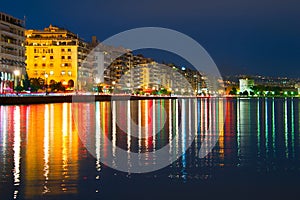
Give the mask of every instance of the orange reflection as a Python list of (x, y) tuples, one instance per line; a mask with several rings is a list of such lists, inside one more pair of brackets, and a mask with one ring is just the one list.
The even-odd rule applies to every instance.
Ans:
[(78, 179), (78, 137), (77, 133), (73, 128), (72, 113), (71, 104), (52, 104), (48, 105), (32, 105), (29, 109), (29, 117), (27, 126), (28, 130), (27, 135), (27, 142), (25, 158), (25, 184), (25, 198), (32, 198), (39, 195), (48, 193), (48, 195), (58, 195), (64, 193), (77, 193), (77, 188), (71, 183)]

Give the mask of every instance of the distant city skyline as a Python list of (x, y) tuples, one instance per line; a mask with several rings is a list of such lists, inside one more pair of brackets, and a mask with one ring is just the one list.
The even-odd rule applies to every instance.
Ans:
[[(88, 42), (94, 34), (101, 41), (119, 32), (138, 27), (151, 26), (165, 27), (179, 31), (191, 37), (201, 44), (208, 52), (217, 65), (222, 75), (248, 74), (270, 76), (290, 77), (295, 78), (300, 77), (300, 56), (300, 24), (299, 20), (300, 14), (300, 2), (293, 0), (283, 2), (278, 0), (246, 1), (229, 0), (225, 1), (198, 1), (194, 0), (180, 1), (142, 1), (132, 0), (124, 2), (112, 0), (108, 2), (92, 0), (83, 1), (73, 0), (60, 1), (52, 0), (50, 4), (39, 1), (34, 0), (30, 1), (8, 1), (2, 4), (1, 12), (20, 18), (26, 17), (26, 29), (43, 29), (51, 24), (66, 28), (77, 34)], [(152, 53), (151, 57), (158, 61), (173, 62), (167, 57), (163, 58), (158, 54)], [(179, 60), (176, 64), (181, 65)]]

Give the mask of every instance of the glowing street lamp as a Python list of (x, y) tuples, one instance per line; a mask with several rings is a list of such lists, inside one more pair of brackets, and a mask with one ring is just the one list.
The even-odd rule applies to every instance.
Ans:
[(49, 81), (47, 81), (48, 77), (48, 74), (46, 73), (44, 74), (45, 80), (45, 85), (49, 85), (48, 84), (47, 82)]
[(15, 70), (14, 73), (15, 76), (19, 76), (20, 75), (20, 71), (19, 70)]
[(20, 76), (20, 71), (18, 70), (14, 70), (14, 73), (13, 71), (15, 78), (15, 85), (13, 86), (17, 87), (18, 83), (18, 76)]

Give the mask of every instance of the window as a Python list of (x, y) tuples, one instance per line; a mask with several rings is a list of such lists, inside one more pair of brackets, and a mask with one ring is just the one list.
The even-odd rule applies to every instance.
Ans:
[(71, 52), (71, 49), (68, 49), (68, 52)]
[(50, 67), (53, 67), (54, 66), (53, 63), (50, 63)]
[(68, 56), (68, 59), (71, 59), (71, 56)]
[(65, 70), (61, 71), (61, 75), (65, 75), (65, 71), (63, 71)]
[(37, 67), (39, 65), (36, 63), (35, 62), (34, 67)]
[(72, 72), (70, 71), (68, 71), (68, 75), (71, 76), (72, 76)]
[(61, 59), (65, 59), (65, 56), (61, 56)]
[(64, 66), (67, 67), (68, 65), (68, 63), (65, 63)]
[(65, 49), (61, 49), (61, 52), (65, 52)]
[(46, 58), (46, 56), (42, 56), (42, 59), (45, 60)]
[(50, 71), (50, 75), (54, 75), (54, 71)]
[(45, 67), (47, 65), (44, 63), (43, 62), (42, 67)]
[(34, 56), (34, 59), (38, 59), (40, 57), (38, 56)]

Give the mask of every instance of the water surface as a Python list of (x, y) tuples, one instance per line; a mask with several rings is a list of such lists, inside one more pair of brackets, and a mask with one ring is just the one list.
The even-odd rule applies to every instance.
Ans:
[[(296, 195), (299, 187), (300, 163), (299, 127), (300, 123), (299, 113), (300, 99), (282, 98), (236, 99), (201, 98), (203, 99), (122, 101), (87, 103), (67, 103), (15, 106), (0, 106), (0, 199), (87, 199), (136, 198), (164, 198), (183, 199), (193, 197), (205, 197), (212, 198), (221, 196), (225, 198), (287, 197)], [(128, 152), (153, 152), (168, 145), (174, 139), (174, 145), (168, 147), (170, 157), (180, 156), (175, 162), (157, 171), (139, 174), (117, 171), (101, 163), (101, 158), (113, 157), (117, 146)], [(212, 151), (206, 157), (199, 159), (198, 152), (206, 138), (210, 138), (206, 144), (214, 143), (213, 137), (217, 133), (219, 138)], [(125, 159), (129, 167), (133, 161), (129, 153)], [(118, 167), (118, 162), (112, 158), (110, 166)], [(109, 146), (104, 137), (108, 137), (114, 146)], [(149, 162), (157, 162), (158, 158), (150, 157)], [(196, 132), (196, 138), (192, 137), (191, 131)], [(138, 137), (130, 136), (134, 132)], [(185, 145), (192, 143), (191, 148)], [(86, 149), (86, 145), (94, 147)], [(88, 152), (91, 148), (95, 152)], [(187, 151), (182, 150), (187, 147)]]

